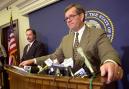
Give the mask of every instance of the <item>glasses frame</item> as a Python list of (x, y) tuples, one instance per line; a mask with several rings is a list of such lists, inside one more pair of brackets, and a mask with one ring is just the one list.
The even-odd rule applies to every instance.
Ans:
[(71, 20), (73, 20), (75, 16), (76, 17), (78, 15), (80, 15), (80, 12), (79, 14), (71, 15), (70, 16), (65, 18), (64, 20), (66, 23), (68, 19)]

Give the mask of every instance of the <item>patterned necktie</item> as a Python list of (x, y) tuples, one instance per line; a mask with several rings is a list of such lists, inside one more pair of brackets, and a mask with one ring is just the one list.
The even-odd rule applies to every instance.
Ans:
[(75, 42), (74, 41), (73, 53), (73, 58), (75, 61), (78, 60), (78, 56), (77, 47), (79, 46), (79, 42), (78, 37), (79, 33), (76, 33)]

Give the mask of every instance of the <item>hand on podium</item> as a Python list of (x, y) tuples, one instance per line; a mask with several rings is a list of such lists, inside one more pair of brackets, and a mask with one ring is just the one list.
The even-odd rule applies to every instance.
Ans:
[(32, 59), (24, 61), (19, 64), (20, 67), (28, 66), (29, 65), (34, 64), (34, 60)]
[(101, 67), (100, 66), (101, 76), (103, 76), (107, 77), (107, 79), (106, 81), (103, 82), (106, 82), (108, 84), (112, 82), (113, 81), (122, 79), (123, 75), (123, 71), (121, 67), (116, 63), (108, 62), (104, 63)]

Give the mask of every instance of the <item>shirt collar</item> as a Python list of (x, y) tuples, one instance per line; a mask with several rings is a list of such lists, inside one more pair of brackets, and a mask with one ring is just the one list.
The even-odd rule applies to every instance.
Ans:
[[(81, 38), (86, 26), (84, 24), (80, 30), (78, 30), (79, 35), (78, 37), (79, 43), (81, 40)], [(75, 40), (75, 35), (74, 38)], [(76, 32), (75, 33), (76, 35)]]
[(85, 25), (83, 25), (83, 27), (78, 31), (79, 35), (82, 35), (85, 29)]
[(32, 44), (33, 44), (35, 40), (31, 42), (29, 42), (30, 46), (32, 46)]

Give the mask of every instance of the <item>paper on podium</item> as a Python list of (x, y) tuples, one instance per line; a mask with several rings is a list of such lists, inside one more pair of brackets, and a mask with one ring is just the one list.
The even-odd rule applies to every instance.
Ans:
[(22, 71), (26, 72), (28, 72), (23, 69), (23, 68), (16, 66), (11, 66), (14, 68)]
[(69, 67), (70, 65), (73, 69), (73, 59), (71, 58), (67, 58), (69, 59), (64, 59), (64, 60), (62, 64), (63, 65), (65, 66), (63, 67)]
[(47, 66), (51, 66), (53, 63), (53, 62), (49, 57), (48, 59), (44, 61)]

